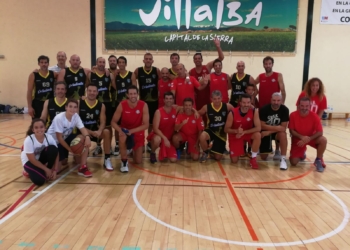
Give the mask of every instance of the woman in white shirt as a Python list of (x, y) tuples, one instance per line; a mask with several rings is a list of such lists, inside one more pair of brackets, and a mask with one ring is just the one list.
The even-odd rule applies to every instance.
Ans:
[(40, 119), (34, 119), (31, 124), (26, 134), (27, 136), (24, 142), (23, 146), (23, 150), (21, 153), (21, 160), (25, 170), (29, 175), (29, 177), (33, 183), (39, 186), (43, 185), (47, 180), (52, 180), (56, 179), (56, 174), (58, 167), (58, 150), (56, 142), (53, 137), (48, 134), (45, 134), (46, 127), (44, 121)]

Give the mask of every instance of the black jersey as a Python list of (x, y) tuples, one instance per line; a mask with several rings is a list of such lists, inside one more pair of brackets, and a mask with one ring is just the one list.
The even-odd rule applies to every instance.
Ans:
[(79, 69), (78, 71), (74, 71), (70, 68), (66, 68), (65, 71), (64, 81), (66, 82), (67, 86), (67, 92), (66, 94), (67, 98), (74, 98), (75, 100), (79, 100), (81, 96), (84, 96), (85, 90), (86, 75), (84, 69)]
[(97, 86), (98, 90), (99, 93), (97, 98), (100, 102), (104, 103), (105, 102), (111, 102), (112, 100), (111, 91), (112, 87), (112, 83), (111, 76), (109, 75), (107, 76), (106, 74), (100, 75), (97, 73), (95, 73), (91, 72), (90, 80), (91, 84), (93, 84)]
[(133, 72), (127, 71), (127, 72), (124, 76), (119, 73), (116, 77), (116, 89), (117, 93), (116, 96), (116, 100), (117, 102), (121, 102), (123, 100), (127, 99), (126, 95), (127, 89), (128, 87), (132, 85), (132, 81), (131, 80)]
[(172, 68), (170, 68), (168, 69), (170, 74), (176, 76), (177, 76), (177, 73), (175, 71), (174, 72)]
[(151, 71), (146, 71), (143, 67), (139, 67), (141, 68), (138, 68), (138, 81), (140, 93), (140, 98), (142, 101), (149, 102), (154, 102), (158, 101), (158, 74), (157, 69), (156, 67), (152, 67)]
[(65, 98), (65, 100), (62, 104), (58, 104), (56, 98), (52, 98), (48, 100), (48, 115), (46, 127), (47, 127), (48, 129), (51, 124), (54, 117), (60, 113), (65, 111), (65, 105), (67, 101), (67, 98)]
[(278, 126), (282, 124), (281, 123), (290, 121), (289, 120), (289, 110), (286, 106), (282, 104), (278, 110), (273, 110), (271, 106), (271, 104), (268, 104), (259, 109), (259, 116), (260, 120), (266, 123), (266, 125), (274, 126)]
[(246, 93), (245, 92), (246, 86), (247, 86), (250, 80), (250, 75), (248, 74), (244, 74), (244, 76), (242, 78), (238, 78), (238, 77), (237, 73), (234, 73), (231, 80), (232, 89), (231, 92), (230, 104), (231, 104), (235, 107), (237, 107), (241, 95)]
[(54, 90), (53, 92), (54, 86), (54, 72), (52, 71), (48, 71), (48, 75), (44, 76), (39, 72), (34, 72), (34, 85), (33, 96), (33, 100), (42, 101), (42, 102), (46, 101), (46, 100), (54, 97)]
[(94, 105), (90, 106), (89, 105), (86, 100), (80, 100), (79, 109), (79, 115), (83, 123), (86, 128), (93, 131), (97, 131), (99, 126), (99, 120), (102, 107), (102, 103), (97, 100), (96, 101)]
[(226, 103), (221, 103), (221, 107), (217, 110), (213, 107), (213, 103), (209, 104), (207, 104), (207, 121), (208, 119), (207, 125), (207, 129), (210, 129), (216, 136), (225, 141), (226, 141), (227, 136), (225, 132), (224, 133), (224, 129), (228, 114), (228, 110), (227, 105)]

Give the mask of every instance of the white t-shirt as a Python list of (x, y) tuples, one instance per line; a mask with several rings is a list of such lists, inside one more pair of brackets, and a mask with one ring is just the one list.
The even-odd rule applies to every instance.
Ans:
[(55, 72), (59, 73), (61, 70), (61, 68), (57, 65), (55, 65), (48, 68), (48, 69)]
[(41, 144), (36, 138), (34, 134), (31, 135), (26, 137), (24, 141), (23, 147), (23, 151), (21, 153), (21, 157), (22, 165), (29, 161), (27, 154), (35, 153), (34, 154), (36, 159), (38, 160), (42, 151), (49, 145), (53, 145), (57, 146), (56, 142), (52, 136), (48, 134), (45, 134), (46, 138), (44, 136), (44, 140)]
[(64, 140), (72, 133), (74, 128), (76, 127), (79, 129), (84, 128), (83, 122), (77, 112), (72, 117), (70, 122), (66, 117), (66, 112), (62, 112), (55, 116), (55, 117), (52, 122), (52, 123), (47, 132), (49, 134), (55, 139), (57, 143), (59, 143), (56, 136), (56, 132), (61, 133), (63, 134), (63, 138)]

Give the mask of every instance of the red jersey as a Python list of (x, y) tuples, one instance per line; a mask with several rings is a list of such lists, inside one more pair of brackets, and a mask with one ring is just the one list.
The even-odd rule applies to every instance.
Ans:
[(164, 106), (164, 93), (171, 91), (171, 80), (167, 81), (169, 82), (164, 82), (161, 78), (158, 82), (158, 107), (160, 108)]
[(228, 75), (225, 73), (220, 73), (222, 74), (211, 73), (210, 76), (210, 95), (213, 91), (218, 90), (221, 92), (222, 96), (222, 101), (223, 103), (227, 103), (229, 102), (228, 87)]
[[(195, 100), (194, 96), (195, 92), (193, 91), (201, 85), (199, 83), (194, 77), (190, 76), (190, 81), (188, 82), (187, 83), (185, 78), (180, 78), (178, 77), (174, 79), (171, 85), (171, 90), (175, 90), (176, 92), (176, 104), (180, 106), (184, 105), (183, 104), (183, 100), (188, 97), (193, 98), (191, 99)], [(195, 109), (195, 105), (194, 103), (194, 107)]]
[[(255, 109), (249, 109), (247, 113), (244, 116), (241, 114), (240, 107), (239, 107), (232, 109), (233, 119), (233, 120), (231, 128), (234, 129), (238, 129), (240, 126), (243, 130), (247, 130), (253, 128), (254, 124), (254, 113)], [(229, 139), (234, 138), (232, 139), (236, 139), (236, 134), (229, 134)]]
[[(203, 89), (201, 90), (195, 89), (195, 101), (197, 109), (198, 110), (200, 110), (203, 106), (211, 103), (210, 90), (209, 86), (208, 85)], [(206, 66), (202, 66), (201, 72), (197, 73), (196, 68), (192, 68), (189, 72), (189, 75), (194, 77), (195, 78), (199, 81), (206, 75), (210, 73)]]
[(128, 105), (128, 100), (125, 100), (120, 103), (122, 106), (121, 125), (122, 128), (131, 129), (141, 126), (143, 121), (143, 110), (145, 103), (144, 101), (138, 100), (136, 107), (132, 108)]
[(196, 119), (194, 114), (193, 114), (189, 116), (184, 113), (179, 113), (177, 116), (176, 120), (176, 124), (180, 124), (181, 123), (188, 118), (189, 118), (188, 122), (184, 125), (181, 127), (180, 131), (186, 135), (189, 136), (198, 136), (198, 132), (204, 130), (204, 124), (202, 118), (200, 117), (197, 119)]
[[(322, 125), (320, 119), (318, 115), (310, 111), (308, 115), (304, 117), (300, 115), (299, 111), (295, 111), (290, 114), (290, 118), (288, 128), (292, 130), (294, 130), (301, 135), (306, 136), (311, 136), (317, 132), (322, 132), (323, 130)], [(293, 136), (292, 137), (292, 141), (294, 140), (298, 140), (300, 139)]]
[(259, 94), (259, 103), (261, 107), (271, 103), (271, 98), (273, 93), (278, 92), (280, 92), (279, 82), (278, 81), (278, 77), (279, 73), (273, 71), (272, 75), (267, 77), (265, 73), (260, 74), (259, 77), (260, 81)]
[(174, 132), (174, 128), (176, 119), (176, 109), (174, 108), (173, 107), (169, 113), (168, 113), (165, 111), (163, 107), (162, 107), (158, 109), (160, 113), (160, 115), (159, 130), (168, 138), (166, 139), (170, 140)]
[[(319, 110), (323, 110), (327, 109), (327, 101), (326, 96), (323, 96), (323, 98), (321, 101), (318, 96), (312, 96), (314, 97), (310, 97), (311, 101), (310, 111), (311, 111), (317, 114)], [(296, 106), (298, 106), (299, 105), (299, 101), (301, 98), (306, 96), (306, 93), (303, 91), (302, 91), (298, 98), (297, 103), (296, 101)]]

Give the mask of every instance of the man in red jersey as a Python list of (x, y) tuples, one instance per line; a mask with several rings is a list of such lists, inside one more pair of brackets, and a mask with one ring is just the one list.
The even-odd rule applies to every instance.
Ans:
[[(282, 73), (273, 72), (272, 68), (274, 64), (274, 58), (268, 56), (263, 59), (263, 65), (266, 72), (261, 74), (255, 79), (255, 85), (260, 84), (258, 98), (259, 96), (259, 103), (260, 107), (270, 104), (270, 100), (273, 93), (281, 92), (282, 96), (282, 104), (284, 104), (286, 99), (286, 93)], [(281, 156), (278, 143), (276, 141), (276, 147), (275, 154), (273, 158), (275, 160), (280, 160)]]
[(160, 146), (159, 155), (159, 159), (161, 162), (164, 158), (168, 158), (172, 162), (176, 162), (177, 158), (176, 149), (171, 143), (171, 139), (174, 132), (174, 128), (176, 119), (177, 110), (173, 107), (174, 101), (174, 96), (172, 92), (165, 92), (163, 95), (164, 102), (164, 106), (159, 108), (155, 113), (153, 121), (153, 130), (146, 139), (151, 142), (151, 146), (150, 161), (153, 165), (157, 161), (155, 151)]
[(326, 166), (323, 161), (323, 155), (326, 149), (327, 143), (327, 139), (323, 135), (323, 130), (321, 122), (317, 114), (313, 112), (310, 112), (311, 101), (309, 97), (301, 97), (299, 103), (298, 110), (291, 113), (288, 127), (292, 136), (292, 141), (290, 153), (290, 163), (294, 166), (298, 164), (302, 160), (306, 158), (305, 151), (306, 153), (306, 146), (308, 145), (317, 149), (317, 156), (314, 162), (315, 167), (318, 172), (323, 172)]
[(192, 160), (198, 160), (199, 156), (199, 137), (204, 129), (204, 125), (201, 117), (197, 118), (192, 108), (194, 102), (192, 98), (186, 97), (183, 102), (183, 106), (184, 112), (178, 114), (176, 119), (175, 126), (175, 130), (177, 133), (173, 136), (172, 140), (173, 144), (177, 149), (178, 159), (180, 158), (181, 150), (182, 150), (180, 146), (183, 143), (188, 142), (187, 151), (191, 156)]
[(171, 85), (172, 81), (169, 76), (169, 69), (165, 67), (163, 68), (162, 68), (160, 72), (161, 78), (158, 82), (158, 108), (160, 108), (164, 106), (165, 105), (164, 100), (164, 93), (172, 91), (171, 90)]
[[(120, 152), (122, 163), (120, 169), (122, 173), (128, 172), (127, 147), (127, 143), (133, 140), (132, 146), (133, 152), (133, 157), (134, 163), (139, 164), (142, 162), (143, 146), (144, 146), (145, 134), (144, 134), (149, 125), (149, 116), (148, 107), (144, 101), (138, 100), (138, 88), (134, 85), (128, 86), (127, 95), (128, 99), (121, 102), (118, 106), (111, 123), (113, 128), (119, 132), (119, 142)], [(121, 123), (119, 127), (118, 122), (121, 118)]]
[(210, 80), (209, 86), (210, 90), (210, 94), (212, 94), (214, 90), (218, 90), (221, 92), (222, 96), (222, 102), (227, 103), (229, 103), (229, 99), (228, 90), (231, 89), (231, 80), (229, 75), (225, 73), (222, 72), (222, 63), (219, 59), (215, 59), (213, 64), (214, 66), (214, 72), (207, 76), (205, 77)]
[[(189, 71), (189, 75), (194, 77), (199, 81), (208, 74), (210, 74), (210, 73), (214, 66), (213, 67), (214, 60), (209, 62), (205, 65), (203, 65), (203, 60), (202, 55), (200, 52), (196, 52), (193, 57), (193, 61), (195, 65), (196, 66)], [(198, 110), (199, 110), (205, 105), (210, 103), (211, 102), (211, 98), (209, 86), (208, 86), (203, 89), (204, 90), (198, 91), (196, 88), (195, 93), (195, 102), (197, 109)], [(218, 55), (218, 59), (222, 61), (224, 60), (224, 55), (220, 46), (220, 40), (216, 38), (213, 40), (217, 49)]]
[[(194, 101), (194, 97), (195, 93), (194, 90), (196, 89), (201, 90), (205, 88), (207, 84), (207, 81), (205, 82), (201, 80), (202, 83), (199, 83), (194, 77), (190, 76), (186, 76), (186, 70), (183, 64), (179, 63), (176, 68), (177, 70), (177, 76), (173, 81), (171, 85), (171, 91), (175, 96), (176, 100), (176, 104), (179, 105), (183, 103), (184, 99), (188, 97), (193, 99)], [(194, 107), (195, 109), (195, 105), (193, 105)]]
[(237, 163), (240, 155), (244, 154), (244, 149), (243, 147), (245, 142), (252, 142), (252, 157), (250, 160), (250, 164), (253, 169), (258, 169), (259, 167), (256, 161), (256, 157), (258, 153), (261, 140), (261, 134), (260, 136), (261, 127), (258, 110), (251, 107), (251, 97), (246, 94), (242, 94), (239, 107), (235, 108), (229, 113), (225, 126), (225, 132), (229, 134), (229, 138), (230, 156), (232, 163)]

